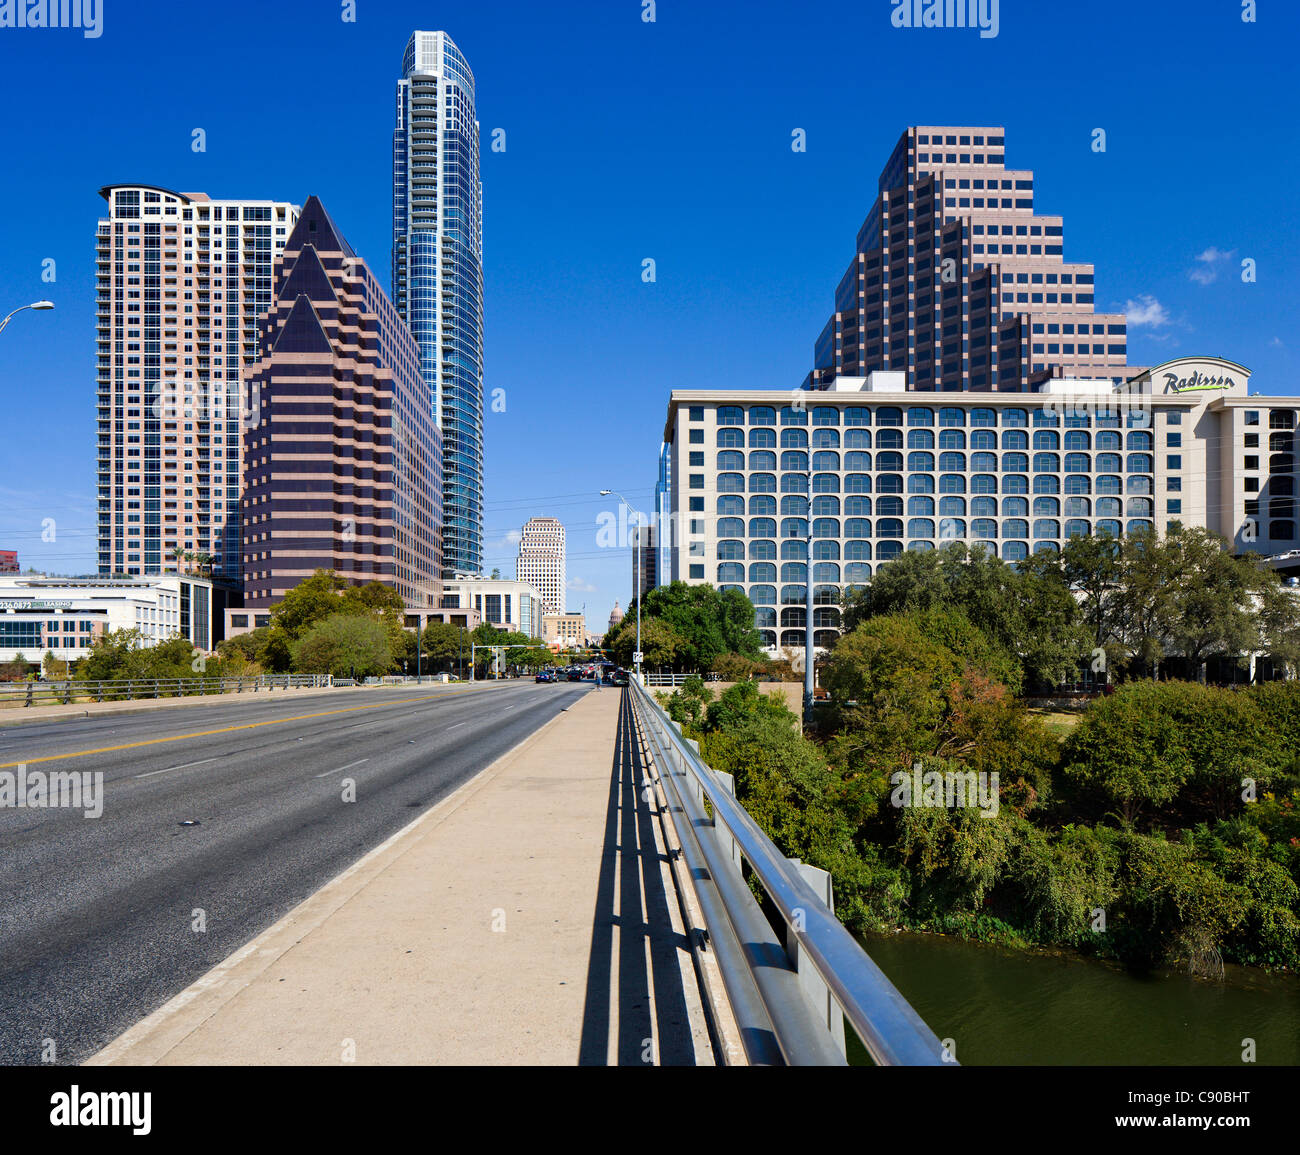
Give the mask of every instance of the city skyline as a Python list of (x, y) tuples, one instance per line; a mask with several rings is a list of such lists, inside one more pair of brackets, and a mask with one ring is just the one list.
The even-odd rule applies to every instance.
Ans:
[[(880, 162), (907, 123), (1004, 124), (1018, 161), (1033, 166), (1041, 204), (1068, 220), (1070, 251), (1098, 267), (1097, 307), (1129, 314), (1129, 362), (1152, 365), (1184, 353), (1216, 353), (1247, 364), (1264, 393), (1292, 393), (1294, 305), (1283, 288), (1297, 269), (1285, 227), (1292, 154), (1274, 148), (1278, 124), (1240, 118), (1202, 93), (1125, 85), (1135, 52), (1178, 52), (1209, 37), (1240, 54), (1263, 101), (1285, 92), (1280, 46), (1294, 14), (1276, 13), (1269, 31), (1204, 12), (1134, 13), (1122, 52), (1106, 30), (1053, 11), (1019, 23), (1006, 14), (998, 38), (986, 41), (946, 32), (890, 31), (887, 14), (834, 5), (785, 30), (787, 54), (807, 76), (782, 93), (767, 92), (745, 69), (779, 19), (776, 5), (762, 4), (739, 26), (712, 12), (677, 13), (650, 26), (585, 5), (544, 18), (520, 6), (509, 20), (465, 12), (447, 29), (475, 66), (484, 141), (500, 126), (509, 144), (482, 154), (488, 205), (486, 377), (504, 390), (505, 412), (486, 414), (488, 498), (483, 569), (510, 573), (519, 527), (530, 514), (553, 511), (569, 528), (572, 598), (595, 622), (630, 594), (630, 550), (594, 546), (600, 489), (614, 488), (650, 508), (663, 402), (670, 387), (785, 387), (802, 379), (845, 259), (846, 238), (868, 211)], [(228, 108), (200, 81), (174, 110), (150, 93), (178, 81), (171, 65), (141, 79), (145, 98), (130, 132), (96, 141), (70, 118), (55, 147), (35, 122), (10, 125), (12, 148), (30, 159), (35, 199), (5, 190), (3, 291), (9, 307), (48, 296), (59, 305), (53, 315), (24, 314), (0, 340), (0, 375), (23, 423), (54, 422), (62, 431), (40, 471), (22, 467), (32, 454), (0, 454), (0, 547), (18, 550), (22, 564), (61, 573), (95, 570), (93, 430), (84, 393), (93, 342), (93, 266), (86, 243), (95, 189), (117, 178), (224, 196), (298, 197), (315, 186), (373, 266), (382, 265), (390, 234), (393, 47), (424, 22), (415, 6), (400, 6), (361, 27), (302, 20), (291, 8), (266, 16), (267, 36), (294, 31), (310, 54), (349, 61), (353, 100), (340, 113), (355, 154), (346, 172), (333, 172), (312, 141), (289, 139), (270, 157), (231, 143), (244, 104)], [(114, 44), (114, 72), (165, 37), (132, 12), (112, 13), (98, 42), (49, 32), (5, 76), (12, 100), (56, 56), (86, 78), (52, 99), (51, 115), (104, 76), (98, 46)], [(1091, 61), (1087, 105), (1052, 91), (1033, 107), (1010, 106), (1004, 73), (1025, 47), (1068, 28), (1076, 51)], [(690, 94), (668, 93), (649, 111), (641, 97), (647, 67), (694, 75), (723, 30), (736, 46)], [(889, 45), (879, 92), (847, 67), (854, 35)], [(591, 81), (608, 94), (599, 109), (550, 79), (595, 60)], [(582, 461), (537, 470), (538, 443), (582, 445)], [(544, 68), (525, 64), (545, 30), (560, 56)], [(923, 97), (900, 81), (922, 64), (939, 80)], [(686, 163), (701, 193), (684, 200), (671, 181)], [(989, 61), (987, 73), (947, 67), (974, 50)], [(1256, 155), (1276, 160), (1268, 182), (1245, 177)], [(238, 14), (216, 13), (214, 44), (238, 25)], [(202, 41), (183, 75), (202, 76), (210, 48)], [(872, 93), (866, 125), (842, 111)], [(1258, 261), (1258, 281), (1240, 280), (1243, 259)], [(207, 152), (193, 151), (195, 128), (206, 130)], [(696, 117), (719, 131), (681, 132)], [(57, 262), (57, 281), (41, 280), (46, 259)], [(1106, 152), (1094, 151), (1096, 127), (1106, 128)], [(806, 152), (791, 149), (795, 130), (806, 133)], [(655, 281), (643, 280), (643, 261), (654, 260)]]

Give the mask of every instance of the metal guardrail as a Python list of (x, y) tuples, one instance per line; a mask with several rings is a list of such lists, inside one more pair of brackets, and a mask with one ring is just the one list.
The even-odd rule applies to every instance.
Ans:
[(44, 681), (0, 684), (0, 706), (17, 704), (25, 707), (51, 703), (71, 704), (78, 700), (100, 702), (266, 691), (296, 688), (326, 688), (336, 684), (330, 675), (289, 674), (239, 678), (220, 678), (126, 679), (91, 681)]
[[(661, 673), (643, 672), (643, 678), (646, 685), (656, 687), (680, 687), (691, 677), (697, 675), (677, 673)], [(720, 675), (710, 672), (699, 675), (705, 682), (720, 681)]]
[[(833, 913), (828, 874), (784, 857), (735, 798), (730, 775), (715, 772), (699, 758), (697, 745), (686, 739), (645, 687), (633, 680), (629, 693), (666, 792), (706, 927), (749, 1061), (754, 1064), (845, 1065), (843, 1023), (847, 1020), (877, 1065), (954, 1065), (933, 1033)], [(741, 873), (742, 858), (762, 886), (786, 926), (785, 943), (780, 942)]]

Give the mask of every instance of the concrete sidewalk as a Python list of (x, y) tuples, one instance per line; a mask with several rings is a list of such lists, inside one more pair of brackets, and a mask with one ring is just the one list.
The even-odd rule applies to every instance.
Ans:
[(708, 1032), (660, 827), (624, 692), (607, 689), (589, 693), (479, 775), (327, 885), (275, 925), (89, 1060), (91, 1064), (438, 1064), (713, 1063)]

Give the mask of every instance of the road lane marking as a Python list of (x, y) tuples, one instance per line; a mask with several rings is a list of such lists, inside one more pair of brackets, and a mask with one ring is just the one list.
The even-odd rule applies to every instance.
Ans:
[(195, 767), (210, 763), (218, 759), (214, 757), (195, 762), (180, 765), (160, 770), (137, 775), (133, 776), (137, 779), (160, 775), (174, 771)]
[(465, 721), (460, 723), (454, 724), (446, 728), (447, 730), (457, 728), (463, 726), (467, 724)]
[(244, 730), (383, 708), (392, 708), (448, 698), (448, 693), (444, 692), (401, 701), (338, 709), (310, 714), (237, 725), (216, 729), (62, 754), (27, 758), (17, 761), (0, 764), (0, 769), (11, 768), (51, 761), (77, 758), (239, 731)]
[(366, 763), (370, 759), (364, 758), (331, 771), (313, 776), (317, 779), (333, 775)]

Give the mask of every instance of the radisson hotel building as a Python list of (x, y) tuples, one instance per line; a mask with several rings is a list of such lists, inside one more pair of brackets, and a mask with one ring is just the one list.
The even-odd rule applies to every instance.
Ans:
[[(858, 256), (837, 293), (836, 311), (817, 345), (817, 365), (800, 390), (673, 390), (665, 428), (672, 541), (670, 579), (740, 588), (753, 600), (763, 643), (771, 652), (804, 645), (808, 566), (812, 566), (815, 644), (827, 647), (839, 632), (841, 591), (869, 581), (876, 566), (908, 550), (931, 550), (953, 539), (979, 544), (1012, 563), (1081, 535), (1204, 525), (1244, 551), (1273, 555), (1298, 549), (1295, 442), (1300, 398), (1251, 394), (1248, 368), (1219, 357), (1186, 357), (1144, 371), (1125, 366), (1124, 318), (1092, 314), (1092, 268), (1064, 261), (1059, 218), (1038, 218), (1032, 209), (1032, 173), (1016, 172), (1003, 196), (1002, 129), (909, 128), (881, 179), (880, 195), (859, 237)], [(921, 185), (930, 189), (924, 224), (914, 201)], [(996, 178), (997, 204), (987, 194)]]

